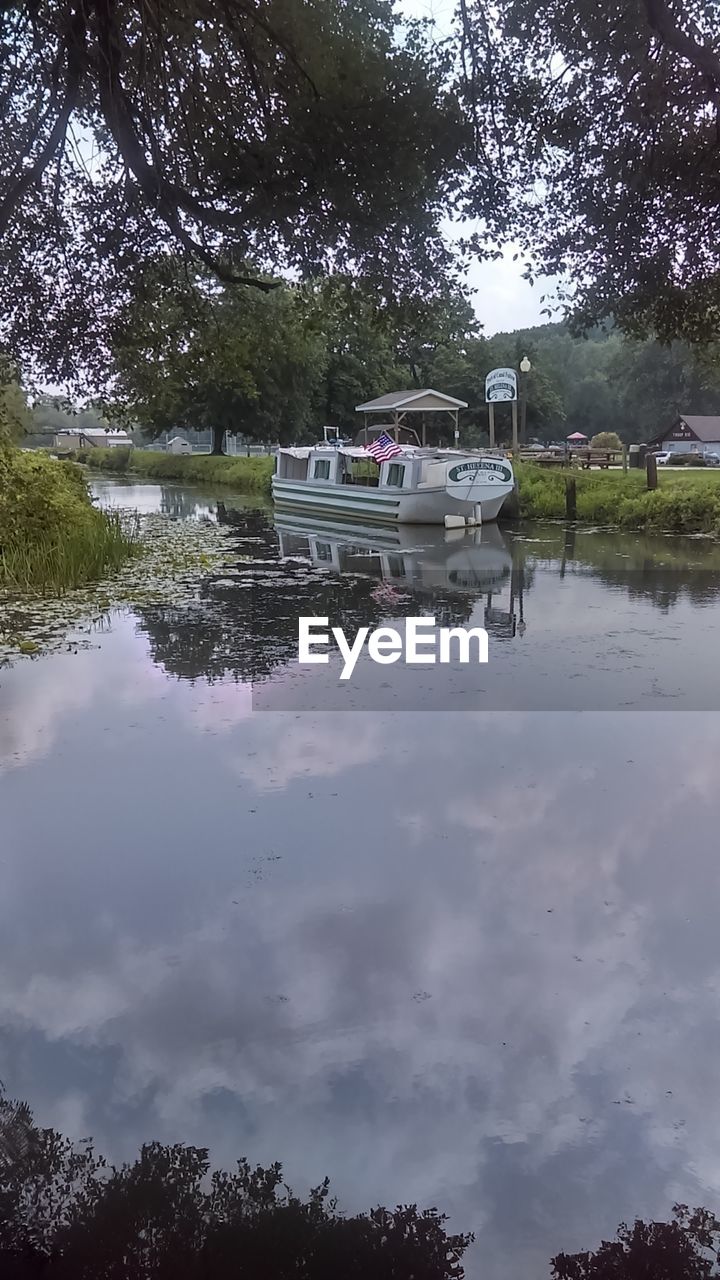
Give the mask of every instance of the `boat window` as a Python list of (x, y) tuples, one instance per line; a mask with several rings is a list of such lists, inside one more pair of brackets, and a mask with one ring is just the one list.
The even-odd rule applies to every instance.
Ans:
[(402, 487), (403, 483), (404, 473), (405, 468), (403, 464), (393, 463), (388, 466), (386, 483), (393, 486)]
[(330, 473), (330, 459), (316, 459), (314, 467), (314, 479), (329, 479)]
[(331, 544), (324, 542), (318, 542), (316, 545), (316, 559), (319, 561), (328, 562), (332, 562), (332, 549)]

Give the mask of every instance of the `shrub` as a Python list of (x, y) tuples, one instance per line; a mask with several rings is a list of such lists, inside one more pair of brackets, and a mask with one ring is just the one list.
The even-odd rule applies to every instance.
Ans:
[[(650, 532), (701, 533), (720, 533), (720, 478), (711, 473), (701, 476), (663, 474), (658, 490), (648, 492), (643, 471), (624, 473), (618, 470), (603, 473), (573, 472), (577, 488), (577, 518), (584, 523), (611, 525)], [(526, 519), (565, 518), (565, 488), (568, 472), (547, 472), (531, 462), (517, 465), (520, 517)]]
[(594, 435), (590, 441), (590, 447), (594, 449), (614, 451), (622, 451), (622, 442), (618, 434), (613, 431), (604, 431)]
[(15, 589), (41, 588), (61, 591), (95, 579), (124, 560), (133, 550), (133, 538), (125, 532), (117, 515), (109, 516), (96, 509), (90, 501), (83, 473), (73, 463), (51, 459), (46, 454), (24, 453), (15, 449), (0, 449), (0, 586)]

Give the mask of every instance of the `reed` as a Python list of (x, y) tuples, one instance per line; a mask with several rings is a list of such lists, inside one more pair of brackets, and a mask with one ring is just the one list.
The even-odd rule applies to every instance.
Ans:
[(119, 568), (129, 557), (138, 552), (137, 527), (121, 520), (118, 514), (96, 512), (98, 519), (75, 528), (68, 528), (59, 536), (47, 536), (31, 542), (20, 540), (5, 541), (0, 549), (0, 585), (6, 590), (59, 595), (97, 579)]

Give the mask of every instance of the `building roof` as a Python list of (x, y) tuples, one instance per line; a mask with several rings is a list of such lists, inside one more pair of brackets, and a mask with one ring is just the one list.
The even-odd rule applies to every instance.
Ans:
[(664, 440), (681, 425), (685, 425), (699, 442), (710, 443), (720, 442), (720, 415), (692, 415), (680, 414), (669, 426), (661, 431), (655, 438), (658, 442)]
[(77, 436), (82, 435), (91, 438), (125, 438), (129, 439), (128, 433), (121, 429), (112, 429), (106, 430), (102, 428), (62, 428), (56, 433), (60, 435), (68, 435)]
[(690, 428), (701, 441), (715, 442), (720, 440), (720, 415), (680, 415), (681, 420)]
[(396, 412), (407, 412), (428, 410), (433, 411), (451, 411), (469, 407), (467, 403), (431, 389), (392, 392), (355, 407), (357, 412), (372, 412), (392, 409)]

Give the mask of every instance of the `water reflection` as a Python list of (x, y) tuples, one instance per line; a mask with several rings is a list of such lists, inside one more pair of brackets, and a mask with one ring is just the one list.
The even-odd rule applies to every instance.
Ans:
[(37, 664), (47, 689), (62, 685), (67, 698), (46, 704), (14, 670), (5, 688), (4, 739), (15, 752), (32, 710), (36, 748), (0, 779), (4, 887), (0, 908), (0, 1079), (32, 1100), (41, 1118), (124, 1157), (148, 1136), (211, 1144), (217, 1160), (284, 1158), (290, 1180), (302, 1187), (330, 1173), (345, 1206), (410, 1199), (451, 1209), (454, 1226), (480, 1231), (474, 1278), (543, 1274), (550, 1253), (594, 1240), (628, 1213), (666, 1213), (673, 1199), (710, 1202), (720, 1193), (714, 1132), (706, 1122), (715, 1094), (718, 881), (716, 875), (718, 720), (676, 714), (670, 741), (647, 718), (620, 716), (251, 716), (235, 707), (235, 687), (160, 681), (140, 637), (120, 625), (100, 651), (79, 654), (72, 683), (69, 654)]
[[(272, 521), (267, 509), (249, 510), (220, 503), (216, 515), (235, 532), (237, 566), (206, 582), (196, 604), (181, 609), (151, 608), (137, 611), (156, 660), (180, 678), (231, 679), (255, 684), (255, 707), (294, 710), (462, 708), (536, 710), (679, 707), (698, 710), (720, 705), (716, 660), (719, 629), (720, 548), (711, 540), (645, 537), (577, 530), (559, 525), (499, 529), (493, 525), (474, 532), (413, 528), (382, 530), (336, 525), (306, 527), (301, 519)], [(351, 636), (362, 626), (400, 625), (407, 616), (434, 615), (438, 626), (483, 626), (490, 635), (490, 662), (484, 669), (461, 666), (426, 668), (378, 668), (362, 654), (349, 689), (339, 683), (340, 657), (326, 668), (297, 667), (297, 629), (300, 616), (325, 616)]]
[[(130, 1157), (148, 1136), (210, 1145), (217, 1161), (284, 1159), (289, 1181), (300, 1190), (329, 1174), (346, 1209), (410, 1200), (450, 1210), (453, 1228), (477, 1231), (470, 1280), (543, 1276), (552, 1253), (590, 1246), (628, 1216), (667, 1216), (674, 1200), (718, 1205), (720, 1176), (712, 1112), (716, 1092), (718, 956), (717, 946), (720, 719), (715, 715), (632, 716), (625, 714), (252, 714), (246, 681), (262, 662), (282, 672), (298, 598), (387, 617), (379, 571), (347, 573), (315, 565), (309, 551), (284, 561), (266, 514), (232, 512), (237, 569), (210, 584), (194, 615), (148, 611), (115, 617), (97, 649), (51, 656), (3, 672), (0, 693), (0, 1080), (34, 1105), (39, 1120), (79, 1137), (89, 1133), (114, 1158)], [(582, 637), (618, 627), (609, 680), (657, 678), (654, 706), (664, 706), (663, 689), (700, 650), (696, 630), (711, 639), (716, 598), (691, 599), (685, 583), (696, 569), (715, 570), (716, 547), (687, 541), (693, 565), (670, 604), (601, 577), (632, 557), (668, 562), (682, 547), (673, 540), (569, 544), (563, 527), (548, 526), (503, 540), (491, 608), (510, 610), (527, 620), (498, 644), (516, 683), (526, 689), (571, 676)], [(458, 618), (488, 606), (485, 578), (466, 592), (455, 579), (438, 588), (438, 601)], [(274, 640), (264, 616), (254, 621), (244, 576), (260, 578), (278, 621)], [(402, 546), (418, 594), (428, 579)], [(457, 545), (444, 543), (453, 574)]]

